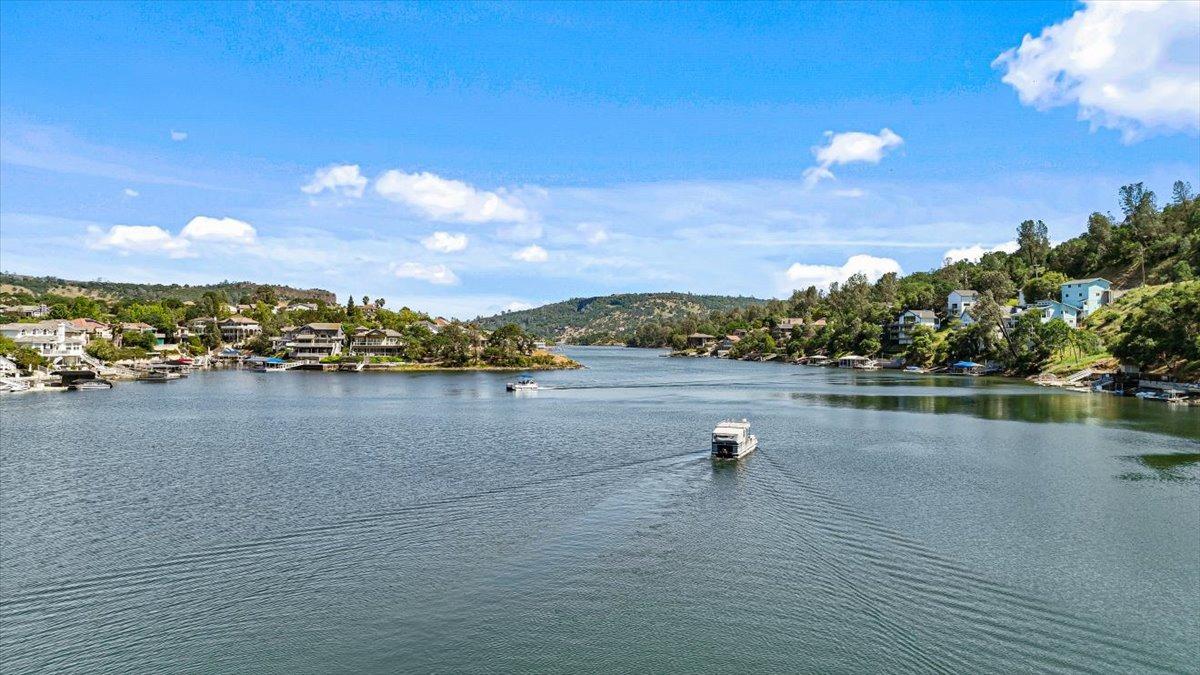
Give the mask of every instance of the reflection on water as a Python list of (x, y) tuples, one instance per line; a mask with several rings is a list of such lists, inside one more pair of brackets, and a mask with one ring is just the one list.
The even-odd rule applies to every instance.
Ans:
[(1122, 457), (1122, 459), (1134, 462), (1152, 471), (1152, 473), (1142, 472), (1130, 472), (1118, 476), (1124, 480), (1142, 480), (1189, 481), (1195, 482), (1200, 481), (1200, 453), (1171, 453), (1167, 454), (1147, 454)]
[[(1098, 394), (1048, 393), (1041, 392), (994, 394), (983, 391), (965, 395), (960, 390), (957, 395), (936, 395), (916, 393), (905, 395), (794, 392), (788, 395), (791, 399), (805, 404), (884, 411), (944, 414), (963, 414), (990, 420), (1007, 420), (1038, 423), (1098, 423), (1170, 434), (1188, 438), (1200, 438), (1200, 411), (1183, 407), (1169, 406), (1158, 403)], [(872, 386), (897, 386), (896, 381), (887, 383), (873, 382)]]

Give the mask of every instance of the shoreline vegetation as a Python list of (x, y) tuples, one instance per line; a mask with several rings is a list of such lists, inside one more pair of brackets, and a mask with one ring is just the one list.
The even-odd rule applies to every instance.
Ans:
[[(1176, 181), (1168, 204), (1160, 208), (1157, 196), (1139, 183), (1122, 186), (1118, 196), (1120, 215), (1092, 212), (1084, 233), (1053, 246), (1044, 221), (1027, 220), (1018, 225), (1013, 249), (988, 251), (975, 260), (945, 260), (940, 269), (903, 275), (888, 273), (873, 282), (860, 273), (822, 290), (814, 286), (794, 291), (790, 297), (709, 312), (693, 312), (682, 316), (656, 317), (602, 332), (576, 322), (546, 329), (547, 322), (563, 312), (556, 306), (552, 316), (540, 317), (537, 309), (491, 317), (481, 321), (513, 319), (540, 329), (540, 336), (576, 343), (668, 348), (750, 360), (856, 356), (893, 361), (925, 370), (969, 361), (1013, 377), (1062, 375), (1087, 369), (1108, 373), (1123, 368), (1160, 377), (1195, 380), (1200, 374), (1200, 202), (1187, 182)], [(1066, 297), (1066, 286), (1098, 282), (1096, 298)], [(950, 297), (960, 293), (971, 296), (969, 309)]]
[[(384, 298), (348, 298), (345, 304), (325, 302), (333, 295), (317, 289), (313, 298), (294, 298), (295, 288), (281, 295), (279, 286), (259, 285), (246, 294), (231, 298), (222, 288), (247, 288), (247, 282), (227, 283), (208, 288), (188, 301), (171, 295), (148, 301), (137, 285), (109, 284), (103, 288), (132, 289), (133, 297), (112, 297), (81, 292), (61, 293), (84, 288), (61, 279), (3, 276), (0, 305), (0, 367), (46, 378), (53, 371), (81, 369), (109, 370), (116, 379), (172, 361), (177, 365), (254, 365), (264, 367), (395, 371), (538, 371), (579, 368), (582, 364), (547, 350), (547, 345), (516, 325), (506, 324), (489, 331), (474, 324), (437, 317), (408, 308), (388, 309)], [(35, 287), (51, 285), (58, 293), (34, 293), (16, 281)], [(170, 292), (174, 287), (154, 287), (154, 292)]]

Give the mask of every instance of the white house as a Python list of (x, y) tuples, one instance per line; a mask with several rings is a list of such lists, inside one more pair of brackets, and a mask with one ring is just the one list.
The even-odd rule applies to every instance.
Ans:
[(85, 333), (66, 320), (46, 320), (33, 323), (12, 323), (0, 325), (0, 335), (10, 338), (20, 346), (31, 347), (55, 366), (73, 366), (78, 364), (84, 355), (84, 347), (87, 341)]
[(357, 355), (376, 356), (389, 356), (393, 357), (402, 356), (406, 344), (401, 333), (395, 330), (378, 328), (374, 329), (360, 328), (352, 334), (350, 341), (350, 353)]
[(1091, 278), (1087, 279), (1075, 279), (1062, 283), (1060, 290), (1060, 300), (1062, 304), (1071, 306), (1079, 309), (1079, 318), (1083, 318), (1110, 302), (1111, 294), (1111, 282), (1102, 278)]
[(948, 294), (946, 304), (946, 314), (947, 318), (958, 318), (972, 307), (978, 302), (979, 292), (972, 290), (953, 290)]
[(234, 315), (220, 321), (218, 325), (221, 332), (223, 341), (232, 344), (239, 344), (261, 333), (262, 329), (260, 323), (246, 316)]
[(919, 325), (925, 325), (936, 331), (938, 323), (936, 315), (932, 310), (918, 309), (908, 309), (899, 315), (896, 322), (891, 327), (891, 337), (893, 341), (902, 346), (911, 344), (913, 330)]
[(283, 344), (291, 358), (301, 360), (316, 360), (341, 354), (345, 335), (341, 323), (327, 323), (320, 322), (307, 324), (296, 329), (285, 335), (286, 339)]

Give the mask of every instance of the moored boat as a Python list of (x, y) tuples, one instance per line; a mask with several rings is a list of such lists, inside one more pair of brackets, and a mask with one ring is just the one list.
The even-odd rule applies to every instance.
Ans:
[(114, 387), (111, 381), (99, 378), (89, 379), (79, 380), (67, 386), (68, 390), (77, 391), (95, 390), (104, 389), (110, 389)]

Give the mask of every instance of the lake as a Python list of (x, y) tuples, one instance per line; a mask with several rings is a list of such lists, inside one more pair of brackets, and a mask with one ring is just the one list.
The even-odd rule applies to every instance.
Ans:
[[(167, 384), (119, 383), (110, 391), (23, 394), (0, 399), (0, 658), (5, 673), (46, 672), (671, 672), (1189, 672), (1200, 664), (1200, 411), (1148, 401), (1054, 391), (1011, 381), (661, 357), (662, 351), (575, 347), (565, 351), (589, 369), (537, 374), (543, 390), (515, 395), (503, 390), (510, 373), (417, 373), (205, 372)], [(750, 418), (761, 449), (739, 463), (714, 464), (707, 456), (711, 428), (723, 417)]]

